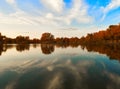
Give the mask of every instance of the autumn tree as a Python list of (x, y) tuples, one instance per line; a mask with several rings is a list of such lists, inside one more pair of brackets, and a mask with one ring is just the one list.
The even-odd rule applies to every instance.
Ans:
[(0, 34), (0, 44), (4, 43), (3, 42), (3, 37), (1, 33)]
[[(108, 29), (107, 27), (107, 30), (104, 30), (97, 32), (89, 34), (87, 34), (86, 38), (85, 36), (83, 43), (91, 43), (89, 44), (93, 43), (94, 44), (105, 43), (103, 44), (108, 43), (113, 43), (111, 44), (120, 42), (120, 24), (118, 25), (110, 25)], [(82, 37), (80, 40), (81, 42), (83, 39)]]
[(40, 43), (40, 39), (35, 38), (31, 40), (30, 39), (30, 43), (31, 43), (35, 44)]
[(60, 47), (65, 48), (69, 46), (69, 38), (65, 37), (64, 38), (62, 37), (60, 38), (56, 38), (55, 40), (57, 47)]
[(43, 33), (41, 39), (41, 43), (54, 43), (54, 35), (53, 35), (50, 33)]
[(16, 43), (20, 44), (24, 44), (29, 43), (30, 39), (29, 40), (29, 36), (23, 37), (25, 36), (17, 36), (16, 39)]
[(69, 39), (69, 45), (73, 47), (75, 47), (79, 46), (80, 42), (79, 38), (75, 37), (73, 37)]

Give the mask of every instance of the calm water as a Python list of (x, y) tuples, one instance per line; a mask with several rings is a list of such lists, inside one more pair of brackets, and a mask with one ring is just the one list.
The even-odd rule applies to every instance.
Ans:
[(109, 47), (110, 49), (103, 47), (94, 48), (90, 46), (91, 47), (80, 47), (82, 46), (74, 47), (62, 47), (50, 45), (2, 45), (0, 48), (0, 89), (120, 89), (120, 53), (114, 49)]

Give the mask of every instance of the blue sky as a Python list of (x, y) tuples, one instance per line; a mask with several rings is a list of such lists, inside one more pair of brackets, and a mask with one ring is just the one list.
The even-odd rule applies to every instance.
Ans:
[(80, 37), (87, 34), (88, 33), (94, 32), (105, 29), (110, 25), (112, 24), (116, 24), (120, 23), (120, 0), (0, 0), (0, 32), (11, 37), (14, 37), (18, 35), (28, 35), (31, 37), (40, 37), (40, 35), (44, 32), (50, 32), (54, 34), (56, 36), (66, 36), (70, 37), (72, 36), (76, 36)]

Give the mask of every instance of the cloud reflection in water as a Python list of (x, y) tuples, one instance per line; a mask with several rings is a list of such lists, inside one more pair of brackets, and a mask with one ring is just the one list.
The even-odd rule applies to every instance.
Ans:
[[(62, 54), (60, 53), (52, 55), (43, 55), (43, 57), (37, 59), (33, 59), (29, 60), (30, 59), (22, 60), (18, 60), (6, 63), (6, 66), (2, 65), (0, 69), (0, 89), (119, 89), (120, 85), (120, 74), (119, 69), (120, 71), (120, 65), (118, 62), (109, 60), (107, 56), (101, 55), (97, 53), (84, 52), (85, 51), (79, 53), (79, 51), (76, 52), (78, 53), (74, 53), (74, 49), (71, 50), (70, 48), (66, 49), (61, 49), (68, 51), (67, 55)], [(80, 50), (80, 48), (76, 48), (75, 50)], [(68, 53), (70, 52), (70, 49), (72, 54)], [(35, 53), (38, 55), (40, 54)], [(32, 55), (28, 55), (31, 56), (32, 58)], [(8, 67), (7, 65), (8, 63)]]

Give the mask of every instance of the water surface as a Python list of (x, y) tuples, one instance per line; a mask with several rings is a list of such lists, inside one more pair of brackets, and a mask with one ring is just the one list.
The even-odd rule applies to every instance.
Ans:
[(98, 48), (78, 46), (76, 47), (61, 47), (52, 45), (52, 44), (48, 45), (42, 44), (43, 45), (38, 44), (36, 45), (30, 44), (32, 45), (4, 45), (0, 46), (0, 89), (120, 89), (120, 63), (119, 59), (120, 53), (112, 48), (108, 49), (104, 47), (98, 47)]

